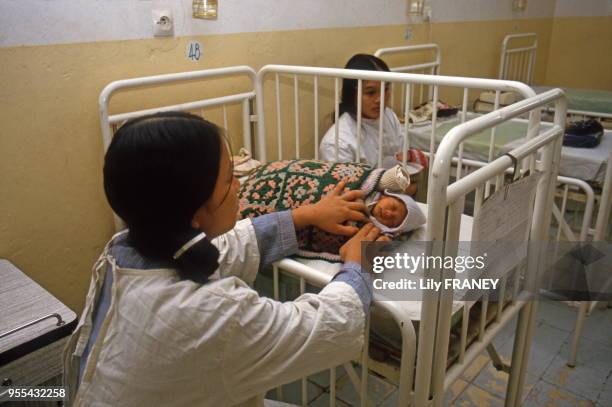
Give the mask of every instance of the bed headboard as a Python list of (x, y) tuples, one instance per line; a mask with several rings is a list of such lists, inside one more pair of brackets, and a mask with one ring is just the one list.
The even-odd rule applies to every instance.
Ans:
[(425, 44), (382, 48), (375, 51), (374, 55), (384, 60), (384, 55), (398, 55), (400, 54), (404, 56), (427, 53), (432, 54), (428, 51), (433, 51), (433, 60), (415, 64), (399, 66), (390, 66), (391, 71), (396, 72), (419, 73), (424, 73), (434, 75), (439, 74), (440, 58), (440, 49), (438, 45), (433, 43)]
[(505, 37), (502, 43), (499, 70), (499, 79), (512, 80), (516, 80), (530, 85), (533, 83), (534, 69), (536, 60), (537, 46), (537, 33), (523, 33), (521, 34), (512, 34)]
[[(429, 43), (424, 44), (401, 46), (395, 47), (381, 48), (375, 51), (374, 55), (384, 60), (388, 64), (391, 71), (394, 72), (440, 75), (440, 49), (439, 44)], [(424, 90), (424, 86), (420, 86), (418, 92), (413, 93), (411, 103), (414, 107), (433, 98), (433, 88), (429, 85), (426, 94)], [(395, 102), (396, 92), (392, 90), (390, 105), (400, 117), (403, 117), (405, 94), (403, 89), (400, 95), (396, 95), (400, 102), (398, 107)], [(408, 61), (415, 61), (414, 63)]]
[[(104, 150), (106, 151), (116, 130), (127, 120), (163, 111), (182, 111), (197, 114), (207, 118), (228, 131), (230, 124), (236, 121), (228, 119), (228, 108), (237, 109), (235, 116), (240, 116), (240, 126), (236, 133), (242, 133), (242, 145), (252, 152), (251, 109), (250, 103), (255, 100), (255, 86), (256, 72), (247, 65), (214, 69), (192, 71), (134, 78), (115, 81), (104, 87), (99, 96), (99, 113)], [(119, 93), (123, 94), (140, 92), (140, 97), (134, 104), (140, 107), (137, 111), (126, 107), (125, 100), (116, 104), (123, 107), (122, 113), (110, 113), (110, 103)], [(187, 98), (191, 100), (178, 103), (170, 102), (150, 108), (142, 109), (149, 101), (143, 92), (157, 90), (155, 100), (166, 100)], [(220, 96), (216, 86), (226, 84), (214, 80), (223, 79), (230, 79), (231, 85), (222, 87), (226, 95)], [(241, 92), (235, 92), (237, 82), (247, 80), (246, 90), (243, 85)], [(123, 222), (115, 214), (115, 224), (117, 231), (124, 228)], [(202, 89), (203, 81), (207, 87)]]

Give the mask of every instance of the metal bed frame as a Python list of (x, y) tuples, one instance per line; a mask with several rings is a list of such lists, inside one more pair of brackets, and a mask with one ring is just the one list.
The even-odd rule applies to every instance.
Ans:
[[(420, 59), (425, 55), (432, 55), (432, 58), (426, 58), (424, 62), (399, 66), (390, 67), (391, 72), (414, 73), (421, 74), (440, 75), (441, 52), (438, 44), (429, 43), (415, 45), (381, 48), (375, 51), (374, 55), (379, 58), (383, 58), (383, 56), (400, 55), (402, 59), (412, 57)], [(418, 99), (415, 91), (413, 96), (410, 100), (413, 106), (426, 101), (433, 98), (433, 90), (430, 86), (427, 93), (427, 100), (424, 97), (424, 85), (419, 86), (419, 94)], [(405, 96), (405, 88), (402, 88), (400, 100), (400, 105), (397, 111), (405, 112), (406, 97)], [(390, 105), (395, 107), (395, 96), (396, 92), (392, 91), (391, 96)]]
[[(559, 159), (565, 104), (562, 90), (553, 90), (537, 96), (524, 84), (508, 81), (383, 72), (357, 71), (339, 69), (269, 65), (257, 72), (244, 66), (154, 76), (116, 81), (104, 88), (99, 98), (101, 127), (105, 151), (108, 146), (114, 131), (125, 120), (154, 112), (172, 110), (195, 111), (215, 107), (237, 104), (242, 106), (243, 144), (252, 150), (251, 123), (256, 121), (257, 135), (255, 144), (257, 160), (266, 161), (268, 144), (277, 148), (279, 159), (283, 158), (283, 142), (291, 138), (282, 136), (280, 95), (276, 96), (276, 109), (265, 109), (265, 81), (273, 75), (277, 91), (281, 75), (293, 77), (294, 91), (295, 157), (300, 157), (300, 78), (313, 77), (314, 143), (318, 146), (319, 94), (319, 78), (332, 78), (334, 106), (337, 113), (341, 78), (358, 79), (360, 95), (363, 80), (381, 81), (381, 93), (385, 82), (393, 82), (406, 90), (406, 108), (410, 107), (409, 96), (415, 85), (430, 86), (435, 96), (440, 86), (463, 87), (465, 102), (470, 89), (489, 89), (497, 91), (515, 91), (526, 99), (457, 126), (444, 139), (432, 160), (432, 176), (428, 200), (428, 223), (426, 234), (428, 240), (447, 242), (447, 254), (453, 253), (452, 241), (458, 236), (464, 197), (468, 193), (476, 190), (480, 204), (493, 188), (504, 187), (504, 175), (513, 162), (508, 156), (501, 157), (462, 178), (460, 154), (455, 183), (450, 183), (451, 166), (455, 152), (469, 136), (523, 114), (530, 114), (529, 140), (512, 152), (525, 168), (535, 168), (538, 152), (543, 155), (538, 167), (545, 174), (538, 187), (531, 227), (533, 239), (545, 237), (551, 216), (553, 181), (556, 176), (554, 163)], [(494, 323), (480, 326), (478, 340), (469, 347), (463, 335), (459, 359), (447, 372), (446, 364), (453, 291), (443, 291), (439, 293), (427, 293), (423, 301), (418, 338), (420, 354), (416, 354), (417, 335), (412, 322), (402, 313), (402, 309), (396, 301), (374, 301), (374, 306), (384, 310), (393, 317), (402, 335), (402, 347), (398, 404), (442, 406), (444, 393), (481, 351), (486, 350), (496, 356), (491, 340), (515, 315), (519, 314), (518, 330), (511, 367), (500, 364), (500, 368), (510, 373), (506, 406), (519, 406), (533, 327), (535, 303), (528, 301), (523, 292), (514, 292), (509, 306), (498, 308)], [(241, 93), (118, 114), (110, 114), (109, 105), (116, 92), (155, 86), (169, 86), (186, 81), (246, 76), (254, 89)], [(273, 273), (276, 283), (281, 272), (297, 277), (300, 282), (300, 291), (304, 292), (308, 283), (320, 286), (330, 281), (330, 275), (292, 259), (284, 259), (274, 264)], [(350, 363), (344, 365), (349, 377), (359, 391), (361, 405), (366, 405), (369, 357), (366, 345), (361, 359), (362, 373), (360, 378)], [(553, 102), (557, 109), (555, 125), (543, 134), (538, 134), (540, 109)], [(266, 127), (266, 119), (274, 110), (278, 115), (276, 122), (276, 139)], [(331, 406), (335, 401), (335, 369), (330, 369)], [(435, 270), (433, 276), (439, 279), (449, 270)], [(256, 100), (256, 114), (252, 116), (248, 105)], [(302, 381), (303, 401), (307, 400), (305, 377)], [(461, 330), (467, 332), (468, 320), (464, 318)], [(274, 285), (274, 297), (279, 298), (278, 284)], [(116, 216), (115, 221), (118, 230), (124, 226)], [(488, 301), (483, 297), (483, 311), (485, 315)], [(381, 112), (384, 108), (384, 96), (381, 101)], [(528, 261), (539, 261), (532, 255)], [(357, 112), (361, 111), (360, 97)], [(224, 113), (224, 126), (228, 124)], [(380, 142), (383, 133), (380, 126)]]
[[(607, 168), (594, 227), (590, 227), (593, 218), (595, 195), (591, 186), (582, 180), (558, 175), (557, 182), (561, 191), (561, 209), (553, 201), (553, 211), (558, 228), (555, 240), (559, 241), (562, 237), (568, 241), (587, 241), (591, 236), (594, 241), (602, 241), (606, 239), (612, 205), (611, 191), (612, 179), (612, 151), (607, 161)], [(507, 80), (513, 79), (518, 80), (530, 85), (533, 81), (537, 49), (537, 34), (533, 33), (507, 35), (503, 40), (499, 68), (499, 78)], [(597, 306), (598, 302), (580, 302), (577, 314), (573, 337), (567, 364), (571, 367), (575, 367), (579, 342), (586, 317)], [(570, 191), (579, 191), (585, 198), (583, 221), (578, 229), (578, 238), (572, 230), (565, 217), (568, 197)], [(438, 72), (440, 59), (439, 48), (436, 44), (419, 45), (389, 48), (382, 48), (376, 51), (375, 55), (379, 56), (402, 53), (411, 54), (424, 49), (436, 49), (436, 54), (432, 61), (421, 65), (437, 67), (431, 73)], [(593, 117), (612, 118), (612, 115), (567, 109), (568, 113)], [(482, 166), (479, 162), (470, 160), (463, 160), (464, 166), (468, 168), (478, 168)], [(494, 110), (498, 110), (500, 103), (500, 91), (495, 92)], [(432, 119), (432, 129), (430, 151), (434, 151), (434, 133), (435, 123)], [(393, 71), (412, 67), (391, 67)], [(515, 46), (517, 40), (528, 45)], [(494, 142), (494, 130), (492, 130), (492, 145)], [(489, 162), (493, 158), (490, 149)]]
[[(446, 241), (450, 252), (452, 239), (457, 237), (464, 196), (475, 189), (481, 203), (493, 187), (497, 189), (504, 185), (504, 175), (511, 162), (510, 157), (500, 157), (461, 179), (460, 170), (456, 182), (449, 184), (452, 159), (463, 141), (471, 135), (526, 113), (530, 113), (529, 141), (512, 152), (522, 161), (524, 168), (533, 168), (537, 149), (544, 151), (541, 169), (547, 174), (547, 180), (541, 184), (532, 227), (532, 236), (542, 238), (546, 235), (551, 216), (553, 181), (556, 176), (554, 163), (558, 161), (564, 124), (565, 101), (562, 90), (554, 90), (538, 96), (527, 86), (516, 82), (481, 79), (409, 74), (404, 73), (274, 65), (262, 67), (257, 76), (257, 118), (259, 158), (266, 161), (267, 144), (275, 139), (276, 151), (271, 153), (274, 158), (285, 159), (283, 141), (289, 138), (283, 135), (283, 122), (291, 121), (295, 122), (295, 156), (300, 157), (300, 109), (298, 105), (300, 90), (308, 87), (299, 84), (311, 80), (314, 111), (314, 146), (318, 145), (319, 84), (324, 77), (332, 79), (335, 118), (337, 122), (341, 78), (358, 79), (357, 128), (360, 133), (360, 121), (362, 80), (381, 81), (381, 111), (384, 110), (385, 83), (392, 83), (405, 89), (406, 109), (410, 107), (410, 95), (414, 86), (423, 85), (431, 87), (435, 96), (440, 86), (463, 87), (465, 101), (470, 90), (487, 88), (497, 91), (514, 91), (526, 98), (515, 104), (462, 124), (453, 129), (444, 139), (433, 159), (428, 200), (428, 224), (426, 234), (428, 241)], [(511, 375), (506, 402), (508, 406), (519, 404), (533, 322), (535, 305), (517, 296), (510, 307), (498, 311), (495, 323), (490, 326), (481, 325), (478, 343), (468, 347), (463, 336), (458, 363), (446, 371), (446, 349), (448, 345), (452, 299), (452, 291), (439, 294), (426, 295), (423, 304), (418, 336), (419, 354), (415, 356), (416, 333), (410, 321), (405, 318), (394, 302), (375, 300), (375, 306), (385, 309), (393, 318), (402, 334), (402, 346), (398, 405), (442, 405), (444, 393), (484, 348), (496, 355), (491, 342), (496, 333), (519, 312), (520, 318), (512, 368), (502, 365)], [(329, 281), (332, 276), (292, 259), (285, 259), (276, 263), (274, 269), (274, 295), (279, 298), (278, 280), (281, 271), (299, 278), (301, 293), (305, 292), (306, 284), (322, 285)], [(290, 78), (285, 83), (293, 82), (294, 118), (289, 120), (281, 114), (280, 82), (285, 77)], [(555, 126), (538, 136), (540, 108), (554, 102), (558, 110)], [(367, 373), (369, 361), (366, 348), (361, 361), (362, 369), (361, 381), (349, 366), (349, 377), (360, 392), (362, 405), (366, 405)], [(269, 99), (276, 102), (276, 109), (266, 105), (265, 83), (271, 77), (277, 94)], [(265, 126), (269, 117), (266, 112), (276, 112), (276, 134)], [(333, 401), (335, 393), (335, 370), (331, 370), (330, 396)], [(382, 143), (382, 119), (379, 123), (379, 143)], [(462, 331), (467, 332), (468, 321), (464, 319)], [(336, 149), (338, 145), (338, 130), (336, 126)], [(446, 223), (443, 219), (448, 211), (449, 217)], [(382, 151), (377, 161), (382, 164)], [(305, 378), (301, 386), (306, 389)], [(405, 136), (404, 147), (409, 143)], [(307, 401), (304, 389), (303, 402)], [(466, 101), (463, 108), (465, 118)]]
[[(502, 41), (499, 70), (499, 79), (512, 80), (521, 81), (533, 87), (534, 73), (538, 43), (537, 33), (508, 34)], [(612, 119), (612, 113), (578, 110), (568, 108), (567, 113), (573, 115), (596, 118)], [(527, 42), (527, 45), (518, 46), (514, 45), (518, 42)]]

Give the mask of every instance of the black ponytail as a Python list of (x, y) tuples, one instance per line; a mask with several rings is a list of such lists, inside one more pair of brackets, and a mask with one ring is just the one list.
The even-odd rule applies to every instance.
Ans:
[(218, 268), (219, 250), (206, 238), (200, 240), (174, 260), (175, 253), (201, 232), (190, 225), (193, 215), (212, 195), (219, 173), (220, 159), (225, 142), (220, 129), (215, 125), (197, 116), (180, 112), (165, 112), (139, 118), (128, 122), (117, 131), (105, 156), (104, 173), (104, 185), (106, 196), (112, 208), (124, 221), (129, 229), (128, 242), (146, 258), (162, 262), (176, 268), (181, 278), (204, 284), (210, 275)]

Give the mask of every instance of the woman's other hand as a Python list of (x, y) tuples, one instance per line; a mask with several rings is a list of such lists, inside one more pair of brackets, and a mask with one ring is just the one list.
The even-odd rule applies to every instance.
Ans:
[(345, 186), (345, 181), (340, 181), (338, 185), (317, 203), (296, 208), (292, 212), (295, 228), (299, 228), (311, 225), (317, 227), (330, 233), (348, 236), (354, 235), (359, 229), (353, 226), (343, 225), (348, 220), (364, 222), (368, 220), (365, 214), (366, 208), (363, 198), (363, 192), (360, 190), (354, 190), (343, 193)]
[(339, 254), (343, 262), (354, 262), (361, 263), (361, 243), (364, 241), (387, 241), (382, 239), (380, 235), (381, 231), (371, 223), (367, 223), (348, 241), (340, 248)]

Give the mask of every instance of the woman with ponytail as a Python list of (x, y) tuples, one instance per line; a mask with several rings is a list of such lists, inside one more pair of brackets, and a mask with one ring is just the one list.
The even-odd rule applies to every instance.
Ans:
[[(380, 231), (370, 224), (359, 230), (343, 225), (348, 220), (366, 220), (360, 191), (342, 192), (345, 186), (341, 182), (332, 193), (313, 205), (236, 222), (238, 181), (233, 177), (229, 145), (220, 128), (190, 113), (166, 112), (131, 120), (118, 130), (106, 154), (104, 166), (104, 188), (110, 206), (128, 227), (113, 237), (94, 266), (92, 281), (79, 325), (71, 337), (64, 353), (64, 378), (73, 406), (196, 406), (262, 405), (266, 390), (358, 357), (363, 345), (365, 318), (372, 298), (368, 275), (359, 266), (361, 241), (378, 240)], [(294, 301), (282, 303), (258, 295), (250, 286), (261, 268), (297, 251), (296, 229), (312, 225), (331, 232), (354, 236), (340, 250), (345, 262), (341, 270), (319, 294), (305, 294)]]

